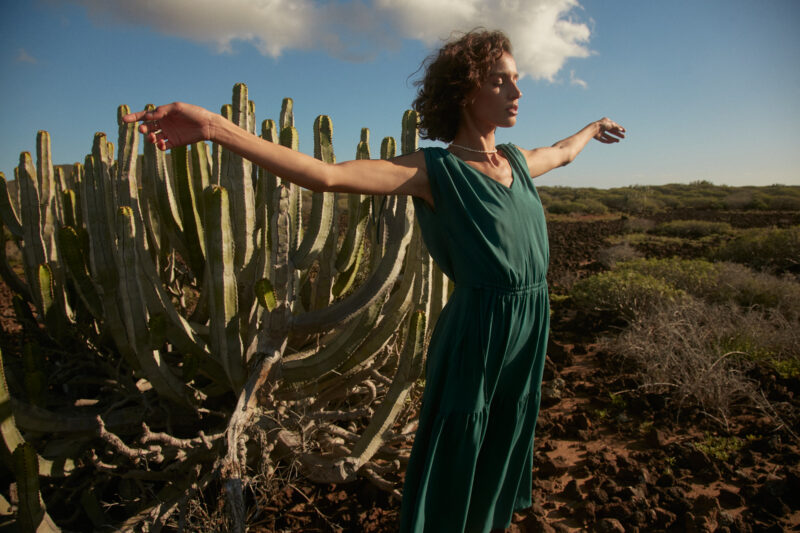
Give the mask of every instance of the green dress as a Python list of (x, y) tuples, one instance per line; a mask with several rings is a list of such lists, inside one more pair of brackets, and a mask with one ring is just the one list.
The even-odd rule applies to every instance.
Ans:
[(420, 419), (405, 478), (400, 526), (401, 532), (482, 532), (510, 526), (513, 511), (531, 507), (533, 435), (538, 412), (549, 325), (549, 304), (546, 279), (549, 252), (544, 211), (522, 154), (514, 145), (500, 145), (514, 172), (510, 188), (498, 183), (441, 147), (423, 149), (435, 208), (418, 198), (413, 199), (424, 240), (433, 259), (456, 286), (434, 329), (429, 348)]

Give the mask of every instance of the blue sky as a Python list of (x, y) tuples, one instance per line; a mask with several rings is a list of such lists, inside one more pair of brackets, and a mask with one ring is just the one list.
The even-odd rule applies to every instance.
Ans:
[(449, 32), (481, 25), (506, 30), (512, 38), (519, 68), (524, 74), (520, 115), (516, 128), (499, 132), (498, 139), (529, 147), (551, 144), (605, 115), (627, 127), (630, 138), (612, 147), (593, 142), (573, 164), (537, 179), (537, 184), (606, 187), (706, 180), (725, 185), (800, 184), (800, 2), (793, 0), (725, 0), (653, 2), (642, 0), (334, 0), (259, 0), (162, 0), (36, 0), (29, 2), (4, 2), (0, 42), (2, 117), (0, 131), (0, 170), (11, 180), (21, 151), (35, 151), (36, 131), (49, 130), (56, 163), (83, 161), (97, 130), (116, 140), (116, 107), (123, 103), (138, 111), (146, 104), (184, 100), (216, 110), (229, 101), (234, 82), (247, 83), (259, 120), (278, 117), (282, 97), (293, 97), (302, 151), (311, 151), (311, 127), (317, 114), (331, 115), (334, 126), (334, 145), (339, 161), (353, 158), (361, 127), (369, 127), (374, 155), (385, 135), (399, 136), (401, 116), (414, 97), (413, 75), (421, 62)]

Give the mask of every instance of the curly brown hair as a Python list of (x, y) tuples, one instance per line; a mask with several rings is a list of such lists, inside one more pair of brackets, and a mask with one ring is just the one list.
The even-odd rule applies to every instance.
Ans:
[(511, 53), (511, 45), (507, 36), (501, 31), (490, 31), (483, 29), (476, 29), (464, 34), (457, 39), (447, 43), (436, 53), (430, 56), (423, 62), (424, 76), (414, 84), (418, 87), (417, 96), (412, 105), (420, 117), (420, 134), (423, 138), (450, 142), (455, 138), (461, 119), (461, 109), (466, 103), (468, 96), (484, 82), (490, 73), (492, 67), (505, 51)]

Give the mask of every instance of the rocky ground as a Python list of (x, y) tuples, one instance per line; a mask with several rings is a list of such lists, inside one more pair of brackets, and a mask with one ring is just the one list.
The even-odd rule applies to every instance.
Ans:
[[(731, 531), (800, 531), (800, 444), (792, 437), (800, 428), (781, 428), (760, 412), (743, 407), (729, 420), (731, 434), (739, 438), (740, 447), (720, 451), (696, 446), (700, 443), (723, 442), (720, 426), (692, 408), (678, 412), (663, 396), (638, 392), (626, 366), (611, 354), (598, 351), (595, 342), (599, 327), (556, 303), (534, 454), (533, 508), (515, 515), (508, 532), (568, 531)], [(250, 531), (397, 531), (400, 503), (364, 480), (343, 486), (309, 484), (286, 464), (282, 475), (252, 492)], [(556, 285), (602, 269), (596, 259), (606, 237), (622, 232), (625, 219), (550, 222), (552, 284)], [(786, 402), (800, 410), (800, 379), (785, 380), (773, 373), (756, 369), (753, 374), (771, 402)], [(0, 347), (4, 355), (19, 353), (21, 333), (12, 309), (10, 290), (0, 282)], [(220, 524), (222, 488), (213, 486), (193, 503), (189, 528)], [(717, 220), (746, 225), (798, 224), (797, 215), (785, 215), (786, 221), (756, 214), (749, 222), (744, 216), (717, 213)], [(690, 213), (681, 218), (705, 218), (705, 214)], [(0, 489), (6, 494), (7, 480)]]

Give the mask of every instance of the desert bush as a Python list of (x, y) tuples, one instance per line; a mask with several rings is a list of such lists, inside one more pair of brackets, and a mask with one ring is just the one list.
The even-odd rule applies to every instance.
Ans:
[(622, 241), (618, 243), (603, 249), (598, 252), (598, 260), (605, 268), (610, 269), (620, 262), (631, 261), (638, 258), (641, 258), (641, 253), (631, 246), (628, 241)]
[(739, 232), (735, 237), (715, 250), (711, 252), (711, 257), (715, 259), (740, 263), (759, 269), (771, 269), (780, 272), (795, 272), (800, 271), (800, 226), (794, 226), (789, 228), (753, 228)]
[(714, 263), (704, 260), (671, 259), (637, 259), (617, 264), (617, 270), (634, 272), (655, 278), (673, 287), (710, 302), (721, 303), (733, 302), (742, 307), (758, 307), (762, 309), (775, 309), (792, 319), (800, 316), (800, 284), (787, 279), (760, 272), (756, 272), (744, 266), (732, 263)]
[(539, 196), (541, 202), (546, 209), (554, 201), (552, 196), (547, 192), (541, 189), (544, 188), (537, 188), (537, 192)]
[(617, 189), (600, 199), (600, 201), (612, 210), (635, 215), (653, 214), (662, 211), (665, 206), (663, 202), (658, 199), (658, 195), (649, 187), (627, 187), (629, 188)]
[(681, 301), (687, 296), (685, 292), (660, 279), (629, 269), (604, 272), (584, 279), (574, 284), (570, 292), (571, 299), (578, 309), (588, 312), (605, 312), (630, 321), (640, 313), (662, 305), (666, 301)]
[(727, 223), (697, 220), (674, 220), (657, 225), (648, 232), (658, 235), (685, 238), (700, 238), (720, 234), (726, 234), (732, 231), (731, 225)]
[(625, 233), (639, 233), (646, 232), (656, 226), (656, 223), (652, 220), (645, 218), (641, 218), (635, 217), (629, 219), (625, 221), (624, 228)]
[(723, 198), (722, 202), (726, 209), (738, 210), (747, 209), (753, 202), (753, 191), (741, 190), (743, 191), (737, 191)]
[(547, 212), (555, 214), (604, 214), (608, 213), (608, 208), (599, 201), (590, 198), (577, 201), (554, 201), (547, 205)]
[(767, 208), (770, 210), (775, 210), (779, 211), (783, 210), (788, 211), (800, 211), (800, 197), (794, 196), (789, 196), (777, 195), (775, 196), (770, 196), (766, 198)]
[[(643, 387), (655, 392), (663, 391), (680, 406), (696, 405), (723, 422), (727, 418), (733, 405), (743, 400), (755, 405), (766, 407), (765, 402), (756, 385), (746, 377), (745, 372), (755, 359), (776, 366), (777, 363), (797, 360), (796, 346), (800, 339), (797, 327), (785, 327), (789, 322), (778, 314), (742, 309), (732, 305), (713, 304), (694, 298), (687, 298), (680, 301), (666, 302), (648, 312), (637, 314), (619, 336), (601, 339), (601, 348), (633, 362), (636, 369), (636, 379)], [(747, 339), (747, 343), (741, 343), (737, 339)]]

